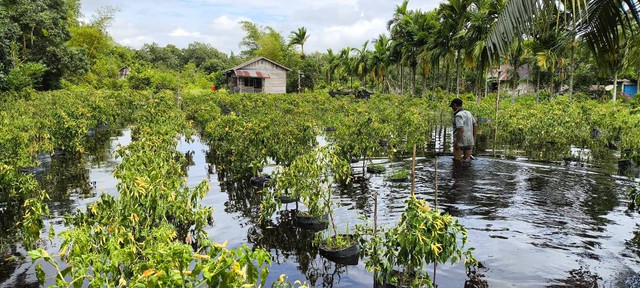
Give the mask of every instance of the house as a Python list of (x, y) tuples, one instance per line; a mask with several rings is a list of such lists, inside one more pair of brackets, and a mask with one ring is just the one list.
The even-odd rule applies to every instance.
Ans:
[(282, 65), (264, 57), (259, 57), (227, 70), (225, 74), (227, 78), (230, 93), (286, 93), (287, 73), (290, 69)]
[(634, 96), (638, 93), (638, 84), (634, 82), (627, 79), (622, 79), (618, 81), (618, 92), (619, 90), (625, 97), (630, 98)]
[(118, 77), (118, 79), (123, 79), (129, 76), (130, 74), (130, 68), (127, 66), (124, 67), (119, 70)]
[[(510, 65), (501, 65), (499, 69), (500, 70), (494, 69), (489, 77), (500, 80), (501, 90), (505, 89), (508, 93), (513, 94), (535, 93), (535, 83), (534, 79), (533, 70), (528, 64), (524, 64), (518, 68), (519, 81), (517, 87), (514, 89), (508, 89), (507, 87), (512, 75), (508, 72), (512, 69)], [(497, 91), (497, 81), (490, 85), (492, 91)]]

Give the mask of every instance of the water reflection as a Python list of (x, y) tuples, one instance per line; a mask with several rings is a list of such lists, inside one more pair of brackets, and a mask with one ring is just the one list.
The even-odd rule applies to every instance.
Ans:
[[(439, 207), (457, 217), (468, 229), (471, 246), (476, 248), (474, 256), (485, 265), (467, 276), (462, 264), (438, 266), (438, 283), (440, 287), (588, 287), (606, 284), (615, 287), (633, 287), (615, 283), (636, 283), (637, 273), (619, 275), (618, 271), (635, 271), (640, 263), (640, 231), (637, 213), (626, 212), (626, 190), (631, 183), (583, 168), (554, 166), (484, 158), (477, 158), (470, 166), (456, 165), (449, 156), (438, 159)], [(236, 247), (244, 243), (272, 251), (273, 263), (267, 286), (281, 274), (288, 274), (290, 280), (305, 280), (315, 287), (356, 287), (371, 286), (373, 280), (362, 264), (355, 266), (338, 265), (321, 257), (312, 243), (314, 233), (294, 227), (292, 204), (278, 212), (270, 226), (258, 226), (261, 194), (246, 181), (231, 181), (206, 158), (207, 148), (197, 137), (193, 143), (179, 145), (181, 152), (188, 152), (188, 184), (193, 185), (209, 178), (212, 187), (202, 204), (214, 207), (214, 222), (209, 231), (214, 240), (221, 242), (229, 238), (229, 247)], [(53, 160), (49, 174), (40, 181), (52, 196), (52, 215), (62, 215), (91, 200), (95, 193), (92, 182), (97, 181), (97, 187), (115, 191), (115, 181), (104, 166), (112, 167), (116, 162), (111, 152), (118, 143), (95, 136), (96, 142), (87, 149), (89, 155)], [(405, 201), (411, 194), (410, 183), (393, 183), (385, 180), (385, 175), (400, 167), (408, 168), (411, 162), (407, 159), (396, 161), (375, 159), (388, 169), (385, 174), (367, 175), (368, 180), (343, 187), (335, 186), (334, 197), (338, 226), (344, 229), (357, 223), (360, 216), (373, 219), (374, 195), (378, 198), (378, 225), (394, 226), (405, 207)], [(419, 157), (416, 167), (416, 196), (434, 203), (435, 179), (435, 159)], [(5, 232), (12, 222), (10, 215), (15, 207), (5, 207), (0, 210), (0, 227)], [(31, 272), (14, 274), (33, 278), (32, 267)], [(0, 271), (1, 282), (10, 274)], [(361, 171), (361, 164), (354, 164), (354, 171)]]

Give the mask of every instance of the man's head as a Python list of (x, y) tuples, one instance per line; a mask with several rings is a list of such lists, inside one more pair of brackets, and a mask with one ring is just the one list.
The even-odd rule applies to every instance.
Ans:
[(462, 100), (458, 98), (452, 100), (450, 105), (448, 106), (451, 107), (454, 112), (461, 108), (462, 108), (463, 104)]

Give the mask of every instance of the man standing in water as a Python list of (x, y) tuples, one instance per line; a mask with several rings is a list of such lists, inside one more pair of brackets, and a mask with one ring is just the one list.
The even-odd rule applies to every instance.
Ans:
[(452, 100), (450, 106), (453, 111), (453, 138), (454, 160), (457, 161), (469, 162), (472, 158), (471, 154), (475, 141), (477, 130), (477, 123), (471, 113), (463, 109), (463, 101), (457, 98)]

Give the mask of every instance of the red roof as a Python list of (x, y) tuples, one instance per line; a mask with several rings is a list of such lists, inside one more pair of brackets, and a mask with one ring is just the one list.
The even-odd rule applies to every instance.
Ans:
[(262, 71), (256, 70), (234, 70), (235, 74), (240, 77), (259, 78), (270, 78), (270, 75), (267, 73)]

